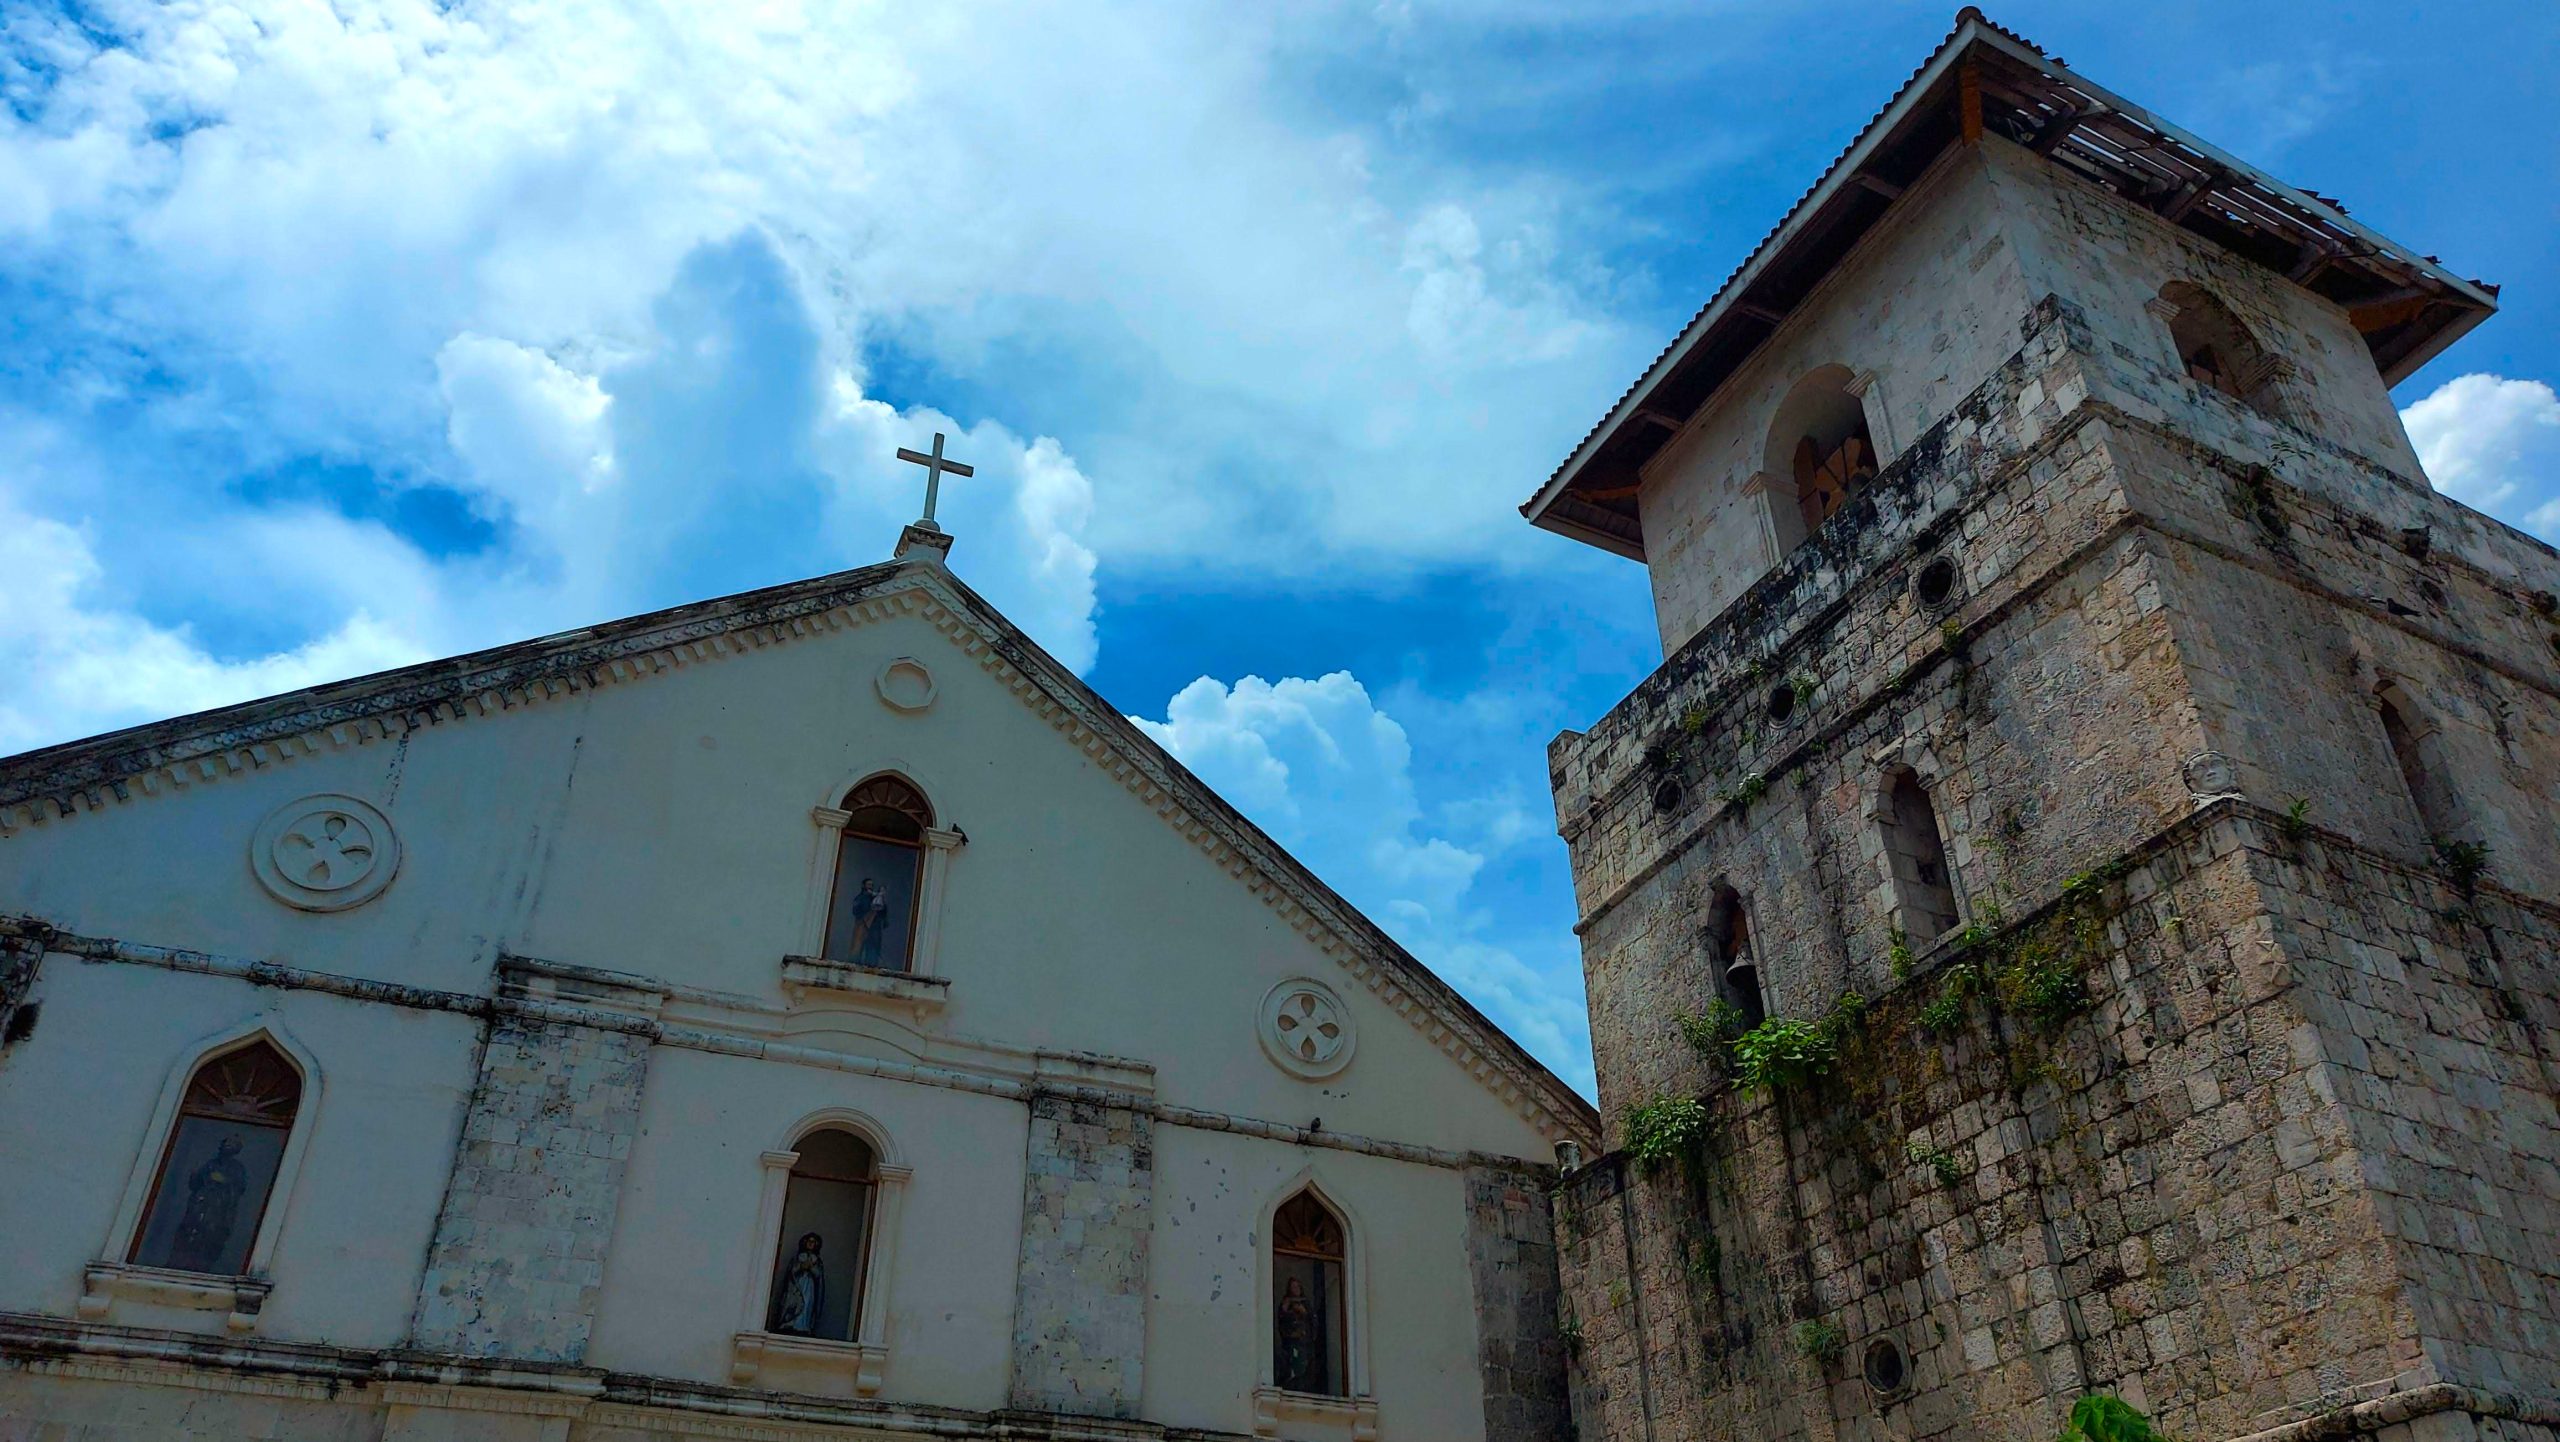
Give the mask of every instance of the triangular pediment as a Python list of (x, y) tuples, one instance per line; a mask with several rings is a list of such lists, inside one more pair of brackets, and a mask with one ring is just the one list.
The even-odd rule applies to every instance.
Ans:
[(80, 818), (337, 750), (371, 745), (438, 728), (485, 721), (601, 689), (646, 684), (651, 678), (894, 618), (921, 619), (1414, 1028), (1550, 1139), (1596, 1142), (1600, 1125), (1593, 1109), (1441, 980), (947, 570), (928, 561), (873, 566), (671, 609), (133, 728), (0, 760), (0, 838), (34, 827), (80, 824)]

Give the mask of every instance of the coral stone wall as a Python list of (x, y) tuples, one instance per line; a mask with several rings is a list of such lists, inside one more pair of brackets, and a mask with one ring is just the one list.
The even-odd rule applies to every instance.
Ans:
[[(2468, 899), (2444, 881), (2317, 832), (2289, 839), (2281, 815), (2222, 800), (2174, 827), (2115, 879), (2024, 917), (2017, 931), (2079, 967), (2092, 1004), (2053, 1021), (1976, 1000), (1935, 1028), (1918, 1017), (1962, 958), (1943, 954), (1874, 1002), (1830, 1080), (1773, 1096), (1735, 1092), (1699, 1066), (1713, 1124), (1696, 1160), (1646, 1171), (1620, 1156), (1577, 1174), (1558, 1203), (1584, 1435), (1595, 1438), (1784, 1436), (2047, 1439), (2083, 1390), (2121, 1392), (2180, 1437), (2238, 1437), (2440, 1381), (2546, 1399), (2560, 1380), (2551, 1354), (2555, 1188), (2551, 1087), (2533, 1047), (2556, 1015), (2548, 964), (2560, 916), (2502, 892)], [(1866, 1349), (1888, 1341), (1902, 1352), (1909, 1382), (1887, 1393), (1864, 1380)]]

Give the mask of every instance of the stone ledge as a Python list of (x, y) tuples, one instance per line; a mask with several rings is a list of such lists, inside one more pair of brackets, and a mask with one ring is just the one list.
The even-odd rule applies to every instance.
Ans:
[(868, 1398), (878, 1395), (890, 1355), (886, 1346), (761, 1331), (742, 1331), (733, 1336), (730, 1377), (734, 1385), (747, 1386), (778, 1364), (788, 1370), (813, 1374), (846, 1385), (854, 1396)]
[(80, 1317), (92, 1320), (106, 1319), (118, 1299), (199, 1310), (227, 1310), (225, 1330), (239, 1335), (253, 1331), (273, 1286), (269, 1281), (250, 1276), (222, 1276), (102, 1261), (84, 1267), (82, 1295), (77, 1306)]
[(947, 978), (923, 976), (814, 957), (786, 955), (781, 962), (782, 987), (797, 1005), (820, 993), (828, 1000), (911, 1010), (919, 1020), (941, 1009), (947, 1002), (951, 983)]
[(2439, 1383), (2385, 1395), (2237, 1438), (2233, 1442), (2326, 1442), (2369, 1434), (2425, 1416), (2448, 1412), (2460, 1412), (2545, 1426), (2560, 1426), (2560, 1400), (2514, 1396), (2448, 1383)]
[(1356, 1442), (1372, 1442), (1380, 1436), (1377, 1400), (1370, 1396), (1344, 1397), (1296, 1392), (1264, 1384), (1253, 1391), (1254, 1436), (1277, 1438), (1282, 1421), (1308, 1422)]

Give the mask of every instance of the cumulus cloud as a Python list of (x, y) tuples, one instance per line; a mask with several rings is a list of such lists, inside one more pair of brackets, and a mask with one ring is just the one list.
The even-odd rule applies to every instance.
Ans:
[[(346, 615), (323, 634), (286, 651), (228, 661), (211, 656), (184, 628), (164, 627), (95, 598), (103, 570), (82, 529), (20, 510), (0, 490), (0, 572), (10, 579), (0, 590), (0, 671), (13, 679), (0, 693), (0, 755), (171, 713), (200, 710), (422, 659), (416, 639), (366, 610)], [(329, 543), (341, 523), (311, 516), (287, 550)]]
[(2553, 540), (2560, 540), (2560, 397), (2549, 383), (2474, 373), (2456, 377), (2403, 411), (2402, 418), (2428, 476), (2443, 493)]
[(1231, 686), (1203, 676), (1170, 698), (1164, 720), (1131, 719), (1567, 1079), (1591, 1089), (1587, 1025), (1576, 954), (1568, 935), (1533, 963), (1519, 953), (1519, 943), (1495, 940), (1475, 887), (1491, 855), (1521, 838), (1506, 825), (1476, 832), (1463, 814), (1427, 815), (1416, 796), (1411, 745), (1404, 727), (1376, 706), (1364, 684), (1346, 671), (1314, 678), (1241, 678)]
[[(69, 462), (0, 475), (27, 514), (80, 528), (104, 573), (81, 591), (96, 616), (135, 614), (227, 665), (318, 646), (358, 611), (392, 616), (363, 576), (297, 610), (256, 612), (223, 567), (183, 568), (208, 536), (278, 508), (335, 513), (399, 552), (401, 634), (452, 651), (879, 558), (916, 502), (888, 451), (942, 428), (981, 474), (947, 493), (959, 571), (1076, 666), (1091, 663), (1100, 565), (1292, 573), (1516, 559), (1535, 543), (1507, 506), (1638, 359), (1641, 344), (1592, 301), (1592, 276), (1556, 264), (1572, 186), (1516, 173), (1496, 181), (1375, 163), (1392, 127), (1328, 124), (1288, 67), (1379, 22), (1364, 12), (1023, 11), (881, 5), (680, 7), (648, 14), (605, 0), (107, 2), (69, 10), (23, 7), (0, 36), (0, 276), (20, 323), (0, 364), (0, 419), (52, 427)], [(101, 714), (81, 710), (40, 731), (69, 735)]]

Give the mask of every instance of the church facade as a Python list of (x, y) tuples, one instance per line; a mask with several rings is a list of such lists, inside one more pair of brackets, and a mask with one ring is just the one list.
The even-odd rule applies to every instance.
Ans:
[(2495, 294), (2192, 136), (1971, 12), (1526, 507), (1531, 520), (1649, 567), (1667, 659), (1617, 708), (1550, 748), (1558, 821), (1573, 854), (1602, 1106), (1618, 1148), (1568, 1176), (1556, 1207), (1583, 1442), (1766, 1438), (2051, 1440), (2079, 1410), (2096, 1435), (2214, 1440), (2550, 1438), (2560, 1413), (2560, 599), (2560, 554), (2432, 491), (2387, 390), (2491, 312)]
[(912, 527), (895, 562), (128, 731), (0, 763), (0, 1435), (97, 1438), (1551, 1438), (1567, 1425), (1549, 1200), (1557, 1145), (1597, 1141), (1591, 1108), (977, 598), (942, 564), (949, 538)]

